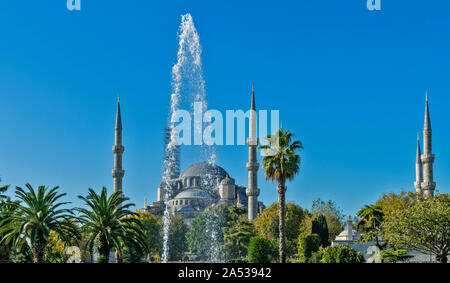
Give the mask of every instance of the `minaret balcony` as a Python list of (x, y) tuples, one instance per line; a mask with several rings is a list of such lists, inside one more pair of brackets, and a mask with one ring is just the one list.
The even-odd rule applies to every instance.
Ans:
[(259, 142), (259, 138), (256, 138), (256, 141), (255, 139), (247, 138), (247, 140), (246, 141), (248, 146), (250, 147), (254, 147), (258, 146)]
[(421, 182), (421, 186), (422, 190), (434, 190), (436, 186), (436, 182)]
[(124, 170), (118, 169), (114, 169), (113, 168), (112, 173), (113, 178), (122, 178), (124, 176), (125, 172)]
[(249, 198), (251, 196), (255, 197), (259, 196), (260, 193), (260, 189), (255, 189), (247, 188), (246, 190), (246, 194)]
[(423, 164), (429, 163), (433, 163), (435, 159), (435, 155), (433, 154), (432, 154), (425, 153), (421, 155), (421, 160)]
[(259, 167), (259, 163), (257, 162), (248, 162), (246, 165), (247, 170), (250, 171), (258, 171)]
[(112, 148), (113, 153), (116, 154), (123, 154), (125, 148), (123, 147), (125, 146), (119, 145), (114, 145)]

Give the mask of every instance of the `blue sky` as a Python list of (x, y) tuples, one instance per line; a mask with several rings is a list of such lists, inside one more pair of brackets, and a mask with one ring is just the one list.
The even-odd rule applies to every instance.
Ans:
[[(166, 124), (170, 90), (170, 70), (176, 59), (178, 26), (181, 14), (192, 13), (203, 47), (203, 66), (209, 107), (223, 111), (250, 107), (251, 82), (255, 80), (257, 108), (278, 109), (284, 127), (294, 132), (303, 145), (301, 172), (288, 186), (287, 199), (309, 209), (314, 199), (334, 200), (347, 214), (353, 214), (365, 204), (372, 203), (385, 192), (413, 190), (416, 135), (423, 127), (425, 90), (429, 91), (437, 188), (442, 194), (450, 191), (450, 150), (449, 143), (450, 69), (449, 1), (382, 1), (382, 11), (367, 11), (365, 0), (341, 1), (118, 1), (82, 0), (82, 11), (67, 11), (65, 0), (53, 1), (0, 1), (0, 175), (3, 184), (22, 186), (27, 182), (36, 185), (60, 186), (74, 205), (80, 205), (76, 195), (86, 194), (88, 188), (112, 187), (113, 156), (112, 151), (117, 93), (121, 92), (121, 103), (124, 131), (124, 191), (138, 207), (143, 207), (145, 195), (153, 202), (156, 198), (156, 188), (160, 181), (163, 145), (163, 130)], [(217, 149), (218, 161), (240, 185), (247, 185), (247, 147), (225, 146)], [(276, 188), (260, 174), (261, 200), (268, 204), (277, 201)], [(183, 169), (198, 159), (190, 148), (181, 157)]]

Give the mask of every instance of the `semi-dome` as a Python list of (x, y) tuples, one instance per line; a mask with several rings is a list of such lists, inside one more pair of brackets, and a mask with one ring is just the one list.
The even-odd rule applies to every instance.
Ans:
[(225, 178), (228, 174), (227, 173), (224, 169), (217, 165), (206, 162), (202, 162), (193, 165), (189, 167), (181, 174), (181, 178), (188, 177), (194, 177), (210, 175), (211, 176), (216, 176), (221, 178)]
[(174, 199), (213, 199), (213, 197), (207, 192), (203, 190), (197, 189), (189, 189), (184, 191), (183, 191), (176, 195)]

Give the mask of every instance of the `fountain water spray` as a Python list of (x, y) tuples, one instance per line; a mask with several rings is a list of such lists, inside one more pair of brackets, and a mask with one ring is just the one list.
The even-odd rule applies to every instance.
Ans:
[[(195, 102), (201, 102), (201, 111), (204, 112), (207, 108), (205, 88), (205, 84), (203, 76), (201, 57), (202, 51), (199, 36), (197, 32), (191, 14), (184, 14), (182, 17), (178, 35), (179, 41), (176, 64), (172, 68), (172, 81), (171, 85), (172, 89), (169, 119), (169, 137), (165, 151), (165, 156), (163, 167), (163, 181), (165, 192), (164, 203), (165, 201), (165, 208), (163, 220), (163, 229), (164, 233), (163, 240), (163, 247), (162, 262), (167, 262), (169, 255), (169, 231), (170, 221), (169, 200), (173, 197), (173, 193), (176, 185), (174, 181), (176, 177), (174, 173), (177, 166), (178, 139), (178, 134), (175, 125), (176, 111), (178, 110), (183, 97), (191, 102), (192, 109)], [(202, 153), (208, 154), (210, 163), (215, 163), (215, 156), (210, 146), (205, 149), (202, 145)], [(202, 121), (194, 121), (194, 131), (198, 133), (202, 136), (203, 130), (203, 125)]]

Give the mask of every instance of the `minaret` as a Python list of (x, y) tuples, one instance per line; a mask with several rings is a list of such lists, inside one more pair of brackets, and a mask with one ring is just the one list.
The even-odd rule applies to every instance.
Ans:
[(247, 142), (249, 149), (249, 160), (246, 165), (248, 172), (248, 187), (246, 190), (246, 194), (248, 197), (248, 219), (252, 221), (257, 218), (258, 208), (258, 198), (260, 191), (257, 185), (257, 172), (259, 168), (259, 164), (257, 161), (257, 148), (258, 144), (257, 131), (257, 119), (255, 103), (254, 84), (252, 86), (252, 97), (250, 113), (249, 122), (249, 139), (248, 137)]
[(432, 152), (432, 133), (430, 117), (428, 103), (428, 96), (426, 92), (426, 101), (425, 114), (423, 135), (424, 145), (424, 149), (423, 147), (424, 152), (421, 157), (421, 159), (423, 166), (423, 181), (421, 184), (421, 188), (425, 197), (433, 197), (436, 184), (433, 179), (433, 165), (435, 156)]
[(112, 174), (114, 181), (114, 192), (118, 192), (118, 191), (122, 192), (122, 180), (125, 172), (122, 168), (122, 155), (124, 151), (124, 147), (122, 145), (122, 125), (120, 107), (120, 97), (119, 95), (118, 100), (116, 117), (115, 132), (115, 144), (112, 148), (114, 155), (114, 169), (112, 170)]
[(422, 195), (423, 193), (421, 186), (421, 184), (423, 181), (423, 167), (421, 159), (420, 139), (419, 132), (417, 135), (417, 144), (416, 163), (416, 180), (414, 184), (414, 185), (416, 189), (416, 193)]

